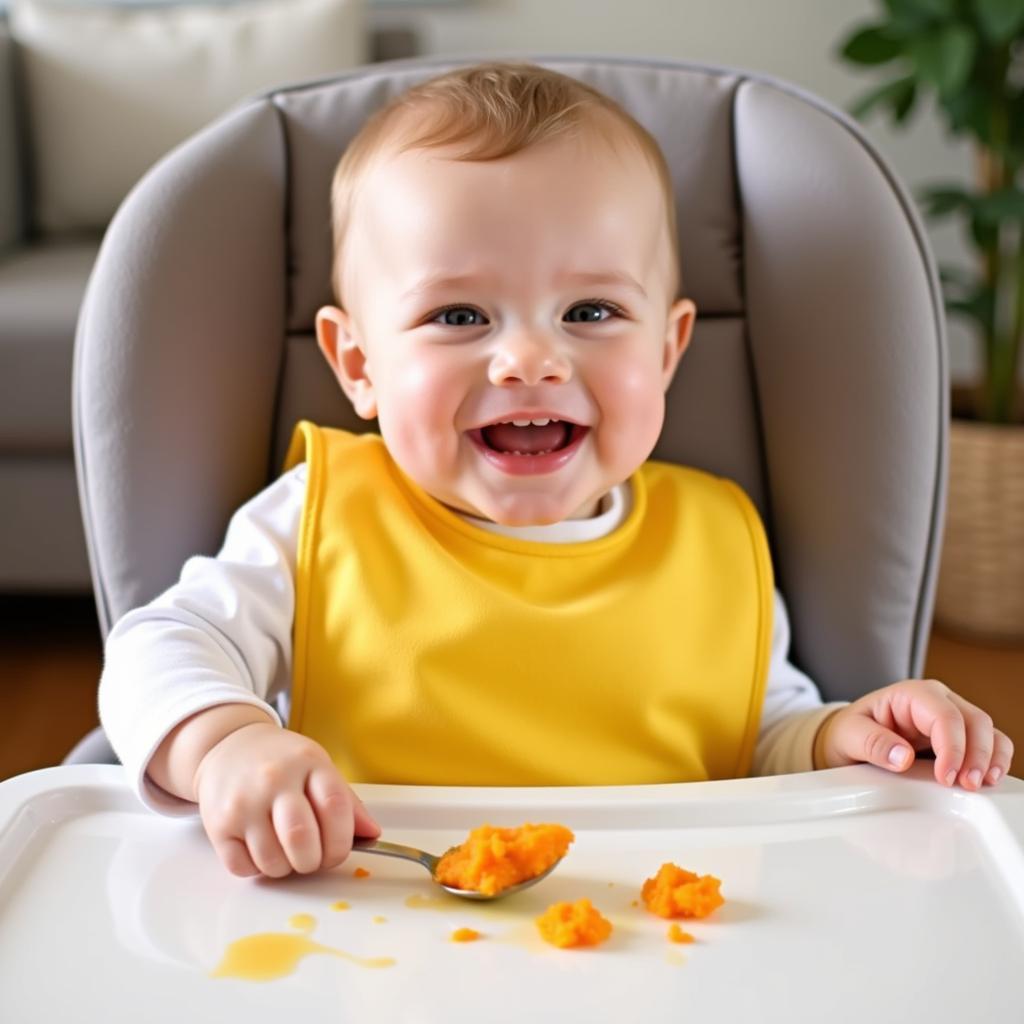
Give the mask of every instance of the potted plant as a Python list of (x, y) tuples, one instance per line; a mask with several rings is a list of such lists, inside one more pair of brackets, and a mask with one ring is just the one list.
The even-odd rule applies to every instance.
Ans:
[(977, 257), (974, 267), (940, 267), (946, 311), (971, 321), (982, 353), (980, 379), (968, 387), (954, 388), (950, 437), (950, 479), (946, 529), (936, 604), (936, 622), (953, 630), (1017, 642), (1024, 640), (1024, 404), (1018, 382), (1024, 328), (1024, 0), (881, 0), (878, 19), (856, 28), (840, 45), (841, 56), (856, 64), (887, 69), (888, 79), (855, 102), (850, 112), (861, 119), (874, 110), (888, 111), (894, 124), (903, 124), (921, 99), (934, 95), (936, 109), (951, 132), (972, 140), (977, 170), (972, 184), (934, 182), (917, 194), (926, 218), (956, 217), (966, 226)]

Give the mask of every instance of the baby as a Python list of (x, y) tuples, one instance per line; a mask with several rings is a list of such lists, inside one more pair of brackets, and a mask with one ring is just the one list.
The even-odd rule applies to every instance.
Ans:
[(658, 783), (807, 770), (867, 762), (901, 772), (930, 747), (940, 783), (976, 790), (1008, 773), (1013, 747), (985, 713), (934, 680), (897, 681), (850, 704), (824, 705), (813, 683), (788, 662), (789, 629), (758, 514), (738, 486), (709, 474), (648, 459), (662, 429), (666, 391), (689, 342), (697, 310), (681, 297), (672, 190), (664, 159), (652, 137), (612, 101), (574, 80), (533, 66), (496, 64), (455, 71), (418, 86), (375, 115), (347, 149), (333, 180), (335, 305), (316, 314), (318, 345), (359, 417), (379, 420), (380, 436), (298, 425), (284, 474), (234, 515), (218, 557), (189, 559), (177, 585), (120, 621), (110, 635), (100, 695), (102, 723), (145, 803), (167, 813), (198, 813), (220, 859), (233, 874), (279, 876), (333, 867), (347, 858), (354, 835), (375, 836), (381, 831), (348, 782), (473, 785), (569, 785)]

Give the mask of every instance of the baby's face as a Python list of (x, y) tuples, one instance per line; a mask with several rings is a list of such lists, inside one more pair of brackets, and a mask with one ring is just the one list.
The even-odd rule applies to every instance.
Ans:
[[(343, 286), (346, 311), (328, 307), (317, 315), (320, 344), (360, 416), (377, 416), (388, 450), (404, 473), (445, 505), (508, 525), (545, 524), (593, 514), (603, 494), (634, 472), (650, 454), (663, 424), (664, 394), (693, 326), (693, 303), (673, 300), (667, 220), (656, 174), (632, 148), (560, 140), (529, 148), (509, 158), (479, 163), (449, 159), (440, 151), (413, 150), (381, 161), (363, 179), (346, 241)], [(548, 420), (547, 425), (501, 425), (512, 421)]]

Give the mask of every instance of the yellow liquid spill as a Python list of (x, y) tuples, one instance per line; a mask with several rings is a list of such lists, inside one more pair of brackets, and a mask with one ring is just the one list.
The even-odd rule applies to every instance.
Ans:
[(350, 909), (350, 904), (347, 902), (342, 900), (336, 902), (331, 905), (331, 909), (337, 911), (342, 911)]
[(374, 916), (371, 921), (376, 924), (386, 923), (387, 918), (383, 916)]
[(215, 978), (227, 977), (255, 981), (275, 980), (293, 973), (302, 958), (312, 954), (331, 955), (368, 968), (392, 967), (397, 961), (389, 957), (363, 958), (315, 942), (305, 936), (285, 933), (262, 933), (244, 937), (229, 944), (221, 962), (210, 974)]
[(312, 915), (301, 913), (292, 916), (289, 920), (289, 926), (305, 933), (311, 933), (316, 925), (316, 920)]
[(681, 953), (675, 950), (671, 950), (666, 953), (665, 958), (666, 963), (677, 966), (685, 964), (687, 958)]

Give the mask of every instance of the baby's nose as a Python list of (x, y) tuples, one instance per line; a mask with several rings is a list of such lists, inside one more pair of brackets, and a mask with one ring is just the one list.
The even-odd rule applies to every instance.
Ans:
[(572, 371), (568, 358), (553, 344), (535, 335), (521, 334), (504, 342), (492, 358), (489, 368), (489, 380), (494, 385), (517, 383), (535, 385), (543, 382), (563, 383), (570, 379)]

